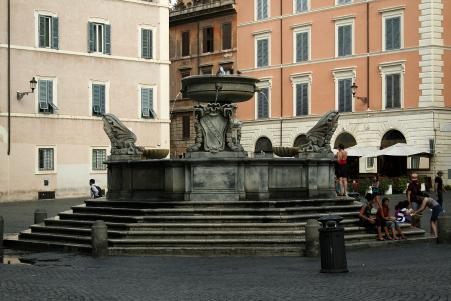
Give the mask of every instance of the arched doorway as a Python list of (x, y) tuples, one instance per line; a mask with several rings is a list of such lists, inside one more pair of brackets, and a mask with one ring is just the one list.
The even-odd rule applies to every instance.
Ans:
[(254, 152), (256, 157), (272, 156), (273, 151), (272, 150), (272, 144), (270, 139), (266, 137), (260, 137), (256, 142)]
[[(394, 177), (406, 175), (407, 169), (407, 160), (405, 156), (378, 156), (378, 173), (385, 176)], [(404, 136), (400, 131), (396, 130), (390, 130), (385, 133), (381, 140), (380, 148), (383, 149), (393, 145), (397, 143), (406, 143), (406, 140)]]
[(307, 136), (305, 134), (301, 134), (297, 136), (293, 144), (294, 147), (299, 147), (304, 144), (308, 142)]
[[(356, 145), (357, 143), (354, 137), (354, 136), (349, 133), (345, 132), (339, 134), (335, 140), (334, 145), (334, 149), (338, 149), (339, 145), (342, 144), (344, 145), (345, 149)], [(348, 167), (348, 177), (351, 179), (355, 179), (359, 178), (359, 157), (348, 157), (347, 163)]]

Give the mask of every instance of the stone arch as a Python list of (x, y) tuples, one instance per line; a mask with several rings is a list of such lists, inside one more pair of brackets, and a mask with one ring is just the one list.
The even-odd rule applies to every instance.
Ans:
[(295, 147), (299, 147), (304, 144), (308, 142), (308, 138), (307, 138), (306, 134), (299, 134), (295, 139), (293, 143), (294, 148)]
[(397, 143), (406, 143), (406, 139), (404, 135), (401, 131), (395, 129), (391, 129), (387, 131), (386, 131), (384, 135), (382, 136), (380, 145), (381, 149), (391, 146)]
[(268, 137), (264, 136), (260, 136), (255, 143), (254, 152), (254, 153), (258, 154), (263, 153), (272, 153), (272, 144), (271, 140)]
[(357, 145), (357, 142), (354, 136), (348, 132), (346, 132), (346, 131), (339, 134), (338, 135), (335, 140), (333, 149), (338, 149), (339, 144), (343, 144), (345, 148), (348, 148)]

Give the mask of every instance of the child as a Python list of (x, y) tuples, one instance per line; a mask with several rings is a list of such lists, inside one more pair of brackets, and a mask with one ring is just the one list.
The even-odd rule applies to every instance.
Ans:
[(407, 200), (403, 201), (400, 201), (395, 207), (395, 217), (397, 222), (400, 223), (411, 223), (411, 217), (407, 208), (409, 204)]
[[(378, 217), (384, 220), (384, 223), (381, 224), (385, 226), (384, 229), (386, 236), (389, 240), (399, 240), (399, 237), (396, 235), (395, 228), (401, 239), (405, 239), (405, 237), (399, 225), (394, 216), (390, 216), (389, 207), (389, 200), (386, 196), (382, 201), (382, 208), (378, 210)], [(392, 238), (389, 234), (389, 230), (388, 231), (389, 228), (392, 234)]]

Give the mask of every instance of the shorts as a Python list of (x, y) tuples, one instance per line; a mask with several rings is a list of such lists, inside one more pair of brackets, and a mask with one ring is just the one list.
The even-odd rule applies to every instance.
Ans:
[(433, 221), (437, 221), (439, 216), (442, 211), (442, 207), (439, 205), (438, 205), (432, 208), (432, 210), (431, 219), (429, 220)]
[(347, 165), (338, 165), (337, 170), (337, 177), (340, 178), (347, 178)]

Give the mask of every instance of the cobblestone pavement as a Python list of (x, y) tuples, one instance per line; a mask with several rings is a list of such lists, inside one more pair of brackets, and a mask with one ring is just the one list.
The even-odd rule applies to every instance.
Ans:
[(281, 257), (110, 257), (97, 259), (71, 254), (43, 253), (25, 257), (36, 262), (34, 265), (14, 265), (0, 264), (0, 300), (17, 301), (31, 300), (35, 301), (48, 300), (162, 300), (166, 301), (179, 300), (207, 301), (226, 300), (241, 300), (245, 301), (258, 300), (398, 300), (451, 300), (451, 245), (419, 244), (413, 245), (352, 251), (347, 254), (349, 273), (337, 274), (319, 274), (320, 264), (319, 258)]

